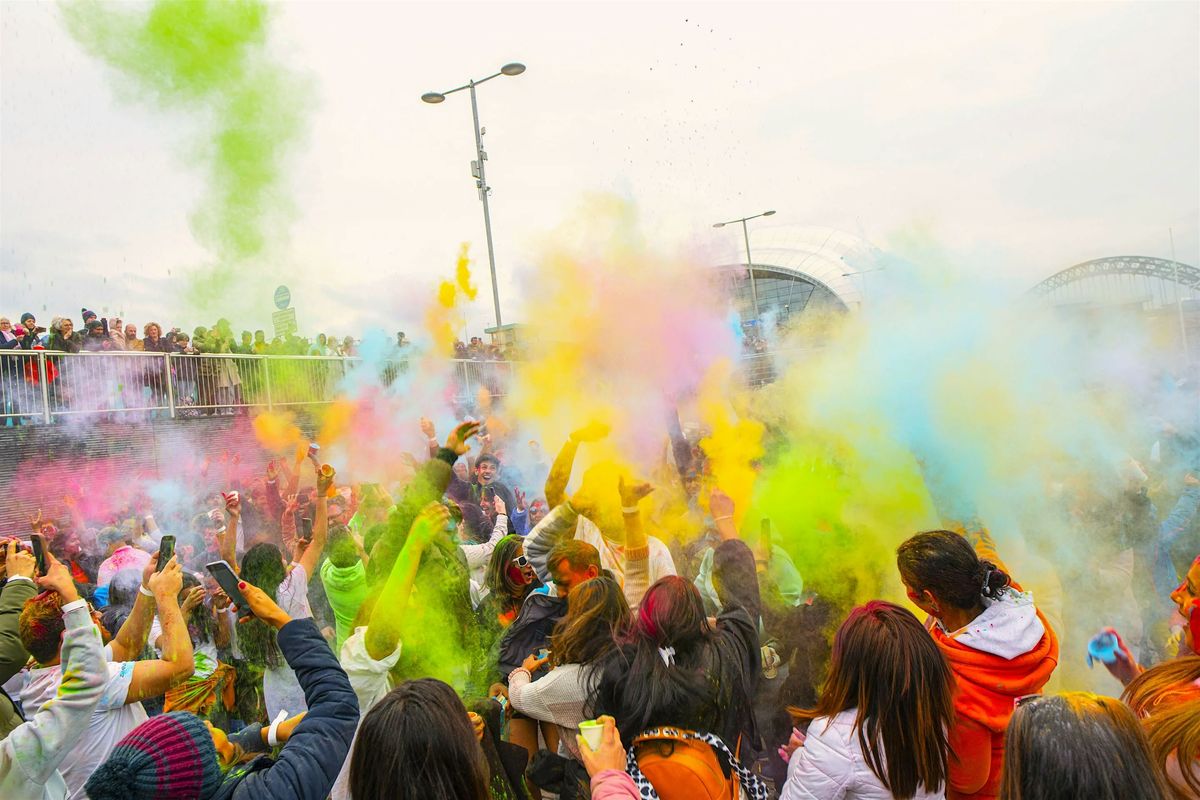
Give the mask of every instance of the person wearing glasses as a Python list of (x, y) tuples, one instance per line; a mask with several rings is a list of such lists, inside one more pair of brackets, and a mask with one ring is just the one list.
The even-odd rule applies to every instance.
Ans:
[[(521, 648), (528, 656), (547, 646), (548, 637), (554, 625), (565, 613), (565, 603), (562, 599), (550, 596), (548, 588), (541, 582), (524, 550), (522, 536), (508, 535), (496, 545), (485, 574), (486, 595), (478, 606), (480, 649), (491, 661), (485, 666), (492, 684), (488, 694), (501, 698), (508, 712), (513, 713), (507, 705), (506, 673), (497, 656), (508, 633), (520, 630), (528, 635), (521, 636)], [(510, 742), (526, 749), (530, 757), (538, 751), (538, 722), (521, 714), (513, 714), (510, 725)], [(541, 726), (547, 749), (556, 753), (558, 745), (558, 729), (550, 723)], [(534, 800), (538, 800), (540, 794), (534, 786)]]

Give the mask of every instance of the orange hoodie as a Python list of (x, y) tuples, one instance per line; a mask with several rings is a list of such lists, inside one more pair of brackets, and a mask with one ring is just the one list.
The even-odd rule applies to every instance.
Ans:
[(1040, 692), (1058, 663), (1059, 645), (1056, 635), (1039, 610), (1037, 615), (1045, 631), (1033, 649), (1009, 659), (976, 649), (961, 643), (934, 624), (930, 629), (935, 641), (946, 656), (958, 682), (955, 700), (956, 722), (949, 735), (954, 757), (951, 762), (947, 800), (984, 800), (998, 796), (1006, 728), (1018, 698)]

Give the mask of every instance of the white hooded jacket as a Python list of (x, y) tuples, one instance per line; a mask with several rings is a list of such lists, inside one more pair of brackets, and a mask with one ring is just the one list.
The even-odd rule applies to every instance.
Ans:
[[(788, 768), (788, 776), (779, 800), (892, 800), (893, 796), (869, 767), (859, 744), (854, 725), (857, 714), (854, 708), (830, 718), (816, 718), (811, 724), (803, 747), (797, 749), (792, 756)], [(918, 791), (913, 800), (940, 800), (945, 797), (944, 787), (936, 792)]]

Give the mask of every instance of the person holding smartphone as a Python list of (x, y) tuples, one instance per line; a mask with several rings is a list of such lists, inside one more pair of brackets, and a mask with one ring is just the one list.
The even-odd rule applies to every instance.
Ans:
[(80, 598), (68, 568), (48, 554), (46, 575), (32, 577), (31, 555), (15, 548), (15, 543), (4, 543), (3, 549), (10, 582), (18, 586), (36, 581), (36, 586), (57, 598), (61, 612), (63, 675), (60, 697), (34, 714), (30, 720), (5, 731), (0, 744), (0, 796), (10, 800), (30, 800), (66, 796), (67, 787), (58, 765), (72, 752), (89, 728), (89, 721), (102, 696), (107, 680), (103, 641), (89, 614), (86, 601)]
[[(107, 758), (118, 741), (148, 717), (140, 701), (160, 695), (192, 674), (194, 665), (191, 643), (177, 599), (182, 583), (182, 569), (173, 558), (161, 572), (155, 570), (156, 555), (142, 572), (142, 584), (129, 617), (105, 647), (107, 678), (101, 699), (79, 743), (59, 765), (71, 800), (85, 797), (83, 785), (95, 768)], [(26, 713), (36, 712), (58, 699), (64, 675), (61, 663), (64, 625), (60, 596), (46, 593), (27, 602), (21, 614), (21, 641), (35, 661), (20, 697)], [(135, 660), (144, 648), (156, 611), (163, 629), (161, 659)]]
[[(348, 752), (359, 717), (359, 706), (346, 674), (311, 619), (294, 619), (264, 591), (242, 580), (238, 586), (255, 621), (268, 626), (276, 634), (280, 650), (302, 686), (308, 711), (290, 733), (277, 758), (263, 754), (244, 764), (244, 750), (223, 731), (187, 712), (173, 712), (149, 719), (125, 736), (92, 774), (85, 787), (89, 800), (211, 800), (230, 797), (239, 800), (322, 800), (327, 797)], [(272, 725), (267, 731), (268, 745), (275, 745), (281, 725)]]
[[(313, 614), (308, 599), (309, 578), (315, 574), (327, 540), (327, 493), (333, 482), (332, 472), (326, 474), (318, 469), (316, 495), (314, 499), (312, 540), (297, 539), (289, 562), (285, 560), (278, 547), (270, 543), (260, 543), (247, 550), (240, 563), (240, 575), (242, 579), (259, 586), (292, 618), (311, 618)], [(304, 694), (295, 674), (284, 659), (274, 631), (260, 621), (251, 621), (237, 630), (239, 647), (247, 660), (263, 669), (263, 700), (268, 716), (273, 718), (282, 710), (290, 716), (305, 711)], [(235, 501), (228, 506), (231, 521), (222, 543), (222, 557), (232, 565), (237, 563), (234, 542), (237, 518), (240, 514), (240, 505)]]

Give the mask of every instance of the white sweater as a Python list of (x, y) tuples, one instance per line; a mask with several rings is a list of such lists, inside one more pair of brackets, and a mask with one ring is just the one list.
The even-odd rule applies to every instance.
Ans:
[[(830, 718), (818, 718), (811, 724), (803, 747), (796, 750), (789, 763), (787, 779), (779, 800), (892, 800), (893, 796), (868, 766), (854, 730), (857, 713), (854, 708)], [(944, 796), (944, 787), (936, 792), (918, 792), (913, 800), (941, 800)]]
[(66, 797), (69, 789), (57, 768), (88, 730), (89, 721), (109, 679), (103, 644), (83, 599), (66, 604), (63, 615), (66, 629), (61, 650), (63, 678), (56, 697), (46, 704), (28, 721), (15, 728), (0, 744), (0, 796), (6, 800), (59, 800)]

